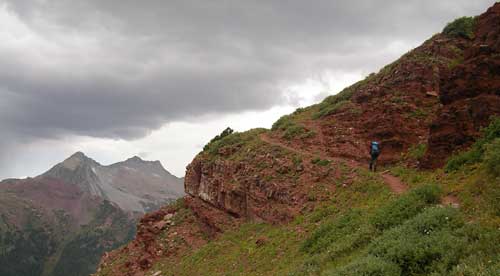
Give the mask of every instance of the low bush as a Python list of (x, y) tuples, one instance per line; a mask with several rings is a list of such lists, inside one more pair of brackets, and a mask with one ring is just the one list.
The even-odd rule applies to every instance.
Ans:
[(445, 172), (450, 172), (455, 171), (461, 168), (462, 166), (467, 165), (474, 164), (481, 161), (482, 156), (481, 152), (473, 149), (468, 151), (467, 151), (451, 156), (448, 160), (444, 168)]
[[(291, 115), (285, 115), (278, 119), (272, 126), (272, 131), (279, 131), (277, 130), (283, 131), (282, 138), (290, 140), (298, 136), (304, 138), (313, 137), (315, 134), (315, 132), (307, 129), (301, 125), (297, 124), (293, 119)], [(299, 111), (302, 112), (304, 111)]]
[(281, 117), (274, 123), (273, 124), (271, 129), (274, 131), (279, 130), (284, 130), (295, 124), (294, 123), (290, 115), (285, 115)]
[[(241, 138), (241, 133), (233, 133), (232, 129), (228, 128), (219, 135), (214, 138), (204, 147), (204, 151), (208, 152), (211, 155), (217, 155), (222, 147), (231, 146), (236, 146), (243, 143), (242, 136)], [(227, 130), (229, 129), (230, 131)]]
[(335, 113), (351, 101), (347, 100), (342, 100), (344, 101), (340, 101), (333, 104), (323, 105), (320, 106), (320, 110), (317, 113), (313, 114), (313, 119), (316, 119), (328, 116), (329, 115)]
[(473, 39), (474, 37), (474, 29), (476, 21), (477, 20), (473, 17), (461, 17), (447, 24), (446, 26), (443, 30), (443, 34), (453, 37), (460, 37), (469, 39)]
[(409, 158), (413, 159), (418, 160), (424, 157), (425, 153), (427, 149), (427, 144), (419, 144), (412, 146), (408, 151), (408, 152), (406, 156)]
[(384, 230), (399, 225), (408, 219), (423, 211), (426, 206), (439, 202), (441, 190), (436, 185), (432, 185), (423, 185), (396, 199), (385, 206), (380, 208), (370, 219), (371, 223), (379, 230)]
[(331, 162), (331, 161), (324, 159), (319, 158), (315, 158), (311, 160), (311, 163), (317, 165), (322, 166), (326, 166), (330, 164)]
[(321, 275), (332, 276), (401, 276), (401, 270), (398, 265), (386, 261), (380, 258), (375, 257), (371, 256), (367, 256), (363, 258), (349, 264), (338, 269), (328, 271)]
[(205, 145), (203, 149), (204, 151), (209, 149), (211, 145), (212, 145), (216, 142), (233, 133), (235, 131), (229, 127), (226, 128), (226, 129), (221, 132), (221, 134), (217, 135), (213, 138), (210, 141), (210, 142)]
[(407, 221), (400, 226), (384, 232), (383, 235), (373, 241), (369, 247), (369, 254), (395, 264), (399, 266), (403, 275), (429, 275), (433, 273), (445, 273), (444, 274), (452, 270), (455, 265), (457, 265), (462, 257), (467, 255), (468, 243), (467, 237), (461, 230), (464, 225), (464, 221), (457, 210), (452, 208), (435, 207), (427, 209), (422, 213)]
[(306, 133), (306, 129), (303, 127), (299, 125), (294, 124), (294, 125), (289, 126), (283, 133), (282, 137), (288, 140), (290, 140), (297, 136), (301, 135)]
[(494, 140), (489, 144), (485, 145), (485, 149), (484, 158), (483, 164), (489, 174), (495, 177), (496, 177), (500, 176), (500, 138), (497, 138)]
[(448, 64), (448, 68), (451, 70), (455, 68), (464, 62), (464, 58), (461, 56), (456, 58), (455, 58), (451, 60)]
[(329, 115), (334, 113), (346, 104), (350, 102), (350, 100), (357, 86), (356, 84), (355, 84), (347, 88), (346, 88), (337, 94), (329, 96), (322, 101), (319, 105), (319, 110), (312, 115), (313, 119), (318, 119)]
[(301, 247), (301, 251), (313, 254), (321, 253), (327, 251), (330, 246), (338, 241), (344, 239), (347, 235), (351, 234), (359, 228), (363, 221), (362, 215), (359, 210), (354, 210), (330, 222), (323, 223), (319, 228), (315, 230), (309, 238), (305, 240)]
[(495, 139), (500, 138), (500, 117), (494, 117), (488, 127), (481, 129), (481, 137), (478, 139), (476, 141), (468, 151), (463, 152), (456, 154), (449, 158), (447, 163), (445, 166), (445, 172), (450, 172), (455, 171), (465, 165), (469, 165), (477, 163), (483, 161), (484, 154), (488, 144), (492, 143)]

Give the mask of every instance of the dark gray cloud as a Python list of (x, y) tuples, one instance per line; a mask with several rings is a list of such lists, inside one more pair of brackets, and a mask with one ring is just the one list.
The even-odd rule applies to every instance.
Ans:
[(441, 29), (448, 20), (463, 15), (478, 14), (495, 1), (491, 0), (357, 1), (194, 1), (190, 0), (170, 1), (97, 0), (75, 1), (0, 0), (0, 5), (24, 25), (30, 44), (23, 44), (18, 41), (0, 47), (0, 128), (9, 134), (10, 139), (34, 139), (75, 135), (129, 139), (141, 137), (167, 123), (176, 120), (188, 120), (201, 115), (263, 109), (285, 103), (288, 98), (280, 88), (328, 69), (340, 72), (371, 72), (393, 57), (389, 46), (396, 41), (408, 45), (414, 45)]

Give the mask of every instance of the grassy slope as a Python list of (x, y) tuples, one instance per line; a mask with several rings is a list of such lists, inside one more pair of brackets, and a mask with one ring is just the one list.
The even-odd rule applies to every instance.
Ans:
[[(341, 190), (320, 208), (312, 212), (299, 217), (291, 224), (278, 226), (274, 225), (250, 223), (245, 225), (236, 231), (229, 232), (198, 250), (182, 258), (180, 262), (165, 260), (156, 264), (152, 271), (163, 271), (165, 275), (366, 275), (362, 273), (345, 273), (335, 270), (354, 262), (361, 262), (372, 257), (374, 250), (386, 250), (383, 246), (391, 246), (390, 241), (395, 240), (400, 243), (392, 246), (398, 262), (397, 250), (407, 250), (410, 255), (406, 261), (419, 263), (420, 254), (424, 255), (423, 259), (430, 258), (437, 261), (425, 270), (413, 273), (407, 272), (402, 275), (426, 275), (431, 272), (447, 274), (453, 271), (454, 275), (497, 275), (499, 267), (499, 253), (496, 245), (500, 242), (498, 208), (498, 204), (492, 200), (492, 191), (498, 193), (498, 182), (485, 176), (479, 168), (469, 175), (464, 170), (441, 178), (445, 190), (451, 189), (448, 183), (457, 183), (461, 186), (468, 187), (456, 192), (461, 199), (471, 197), (478, 205), (469, 205), (464, 203), (464, 207), (459, 211), (449, 208), (435, 208), (436, 201), (426, 202), (407, 196), (397, 199), (390, 194), (377, 175), (361, 171), (361, 177), (349, 187)], [(425, 225), (417, 215), (423, 212), (420, 216), (429, 216), (438, 221), (437, 225), (443, 221), (441, 211), (458, 222), (458, 225), (434, 236), (432, 240), (444, 240), (433, 253), (418, 252), (419, 247), (406, 241), (408, 234), (399, 228), (401, 224), (409, 228), (412, 224)], [(399, 172), (412, 179), (412, 185), (417, 188), (426, 185), (428, 179), (434, 179), (442, 172), (430, 173), (417, 173), (399, 168)], [(423, 249), (429, 243), (424, 234), (413, 237), (416, 244), (421, 243)], [(469, 187), (469, 183), (487, 183), (479, 193)], [(377, 227), (376, 221), (389, 222), (388, 226)], [(454, 256), (447, 256), (445, 250), (451, 250)], [(413, 209), (407, 206), (418, 206)]]
[[(402, 165), (389, 168), (412, 188), (407, 194), (397, 197), (391, 194), (378, 174), (371, 173), (363, 169), (356, 169), (357, 179), (348, 187), (340, 187), (314, 210), (303, 214), (287, 225), (273, 225), (261, 223), (248, 223), (236, 230), (230, 231), (199, 249), (187, 253), (180, 259), (165, 259), (155, 264), (151, 272), (163, 271), (163, 275), (498, 275), (500, 267), (500, 253), (497, 246), (500, 241), (499, 177), (487, 171), (485, 160), (479, 158), (475, 163), (462, 165), (447, 174), (442, 170), (427, 172), (410, 169)], [(439, 197), (453, 193), (460, 200), (461, 206), (459, 210), (439, 205)], [(494, 139), (487, 142), (485, 147), (490, 149), (489, 144), (493, 144)], [(326, 185), (337, 185), (337, 183), (326, 183)]]
[(222, 237), (198, 250), (185, 256), (180, 262), (167, 259), (158, 263), (152, 271), (162, 270), (167, 275), (285, 275), (294, 271), (302, 265), (304, 260), (308, 258), (308, 254), (300, 250), (302, 242), (323, 222), (347, 212), (354, 207), (367, 212), (379, 206), (388, 199), (393, 197), (382, 181), (379, 176), (363, 171), (359, 171), (360, 177), (350, 186), (341, 190), (328, 201), (314, 211), (299, 217), (293, 222), (287, 225), (272, 225), (261, 223), (249, 223), (237, 230), (225, 233)]

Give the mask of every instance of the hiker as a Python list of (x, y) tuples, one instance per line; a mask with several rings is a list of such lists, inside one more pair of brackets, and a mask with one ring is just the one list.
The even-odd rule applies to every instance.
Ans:
[(370, 171), (376, 171), (376, 162), (378, 157), (380, 153), (380, 146), (378, 142), (374, 141), (372, 141), (370, 146), (370, 150), (371, 160), (369, 166)]

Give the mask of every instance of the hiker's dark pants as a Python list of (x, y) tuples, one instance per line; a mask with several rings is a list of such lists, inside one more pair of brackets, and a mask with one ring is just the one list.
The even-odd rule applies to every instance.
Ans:
[(379, 155), (380, 154), (376, 154), (372, 153), (371, 155), (371, 159), (369, 167), (369, 169), (375, 171), (376, 169), (376, 162)]

